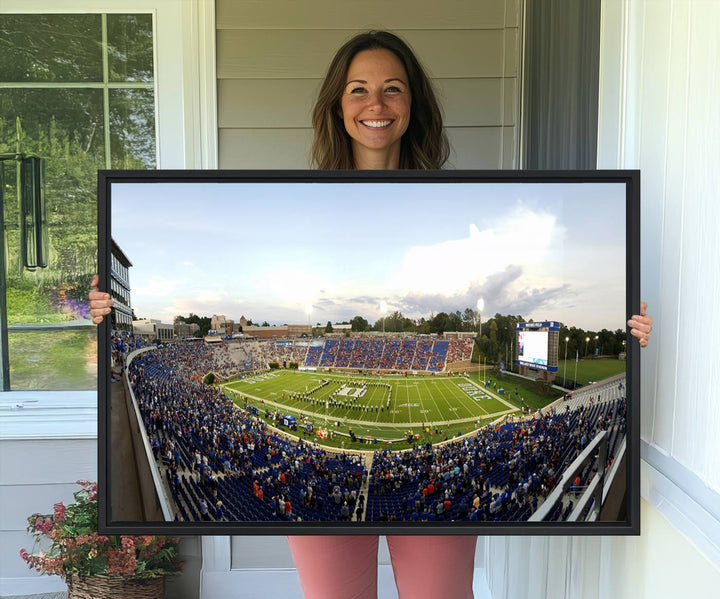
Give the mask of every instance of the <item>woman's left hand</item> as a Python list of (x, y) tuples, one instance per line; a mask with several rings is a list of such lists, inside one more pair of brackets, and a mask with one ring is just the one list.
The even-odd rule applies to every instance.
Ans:
[(627, 324), (631, 329), (630, 334), (638, 338), (641, 347), (646, 347), (648, 343), (653, 321), (652, 317), (646, 314), (647, 305), (646, 302), (641, 302), (641, 309), (639, 315), (633, 315)]

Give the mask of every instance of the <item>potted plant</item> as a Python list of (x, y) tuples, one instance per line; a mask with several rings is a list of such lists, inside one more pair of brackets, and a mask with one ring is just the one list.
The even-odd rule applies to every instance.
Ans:
[(81, 488), (74, 493), (75, 502), (67, 505), (55, 503), (53, 515), (34, 514), (28, 517), (28, 532), (36, 539), (32, 554), (21, 548), (20, 555), (27, 564), (42, 574), (59, 575), (68, 584), (68, 599), (96, 599), (106, 597), (125, 599), (163, 599), (165, 576), (180, 572), (182, 565), (178, 559), (178, 539), (152, 535), (140, 536), (105, 536), (97, 533), (98, 512), (96, 483), (77, 481)]

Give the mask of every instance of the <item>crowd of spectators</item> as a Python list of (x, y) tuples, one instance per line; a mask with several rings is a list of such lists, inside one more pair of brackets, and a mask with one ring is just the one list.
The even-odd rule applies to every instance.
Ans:
[(431, 371), (440, 371), (444, 369), (446, 362), (449, 343), (448, 341), (436, 341), (433, 345), (428, 362), (427, 369)]
[(291, 440), (267, 428), (264, 423), (233, 404), (220, 389), (203, 384), (202, 373), (213, 361), (203, 344), (176, 344), (135, 356), (128, 374), (156, 459), (167, 467), (167, 479), (178, 510), (178, 518), (223, 519), (253, 520), (261, 516), (284, 520), (338, 520), (344, 501), (353, 506), (367, 474), (360, 457), (353, 455), (333, 455), (308, 442)]
[(471, 337), (465, 337), (461, 338), (452, 338), (448, 340), (447, 355), (447, 362), (452, 363), (460, 361), (469, 360), (472, 354), (472, 348), (475, 340)]
[(324, 367), (372, 370), (378, 369), (404, 371), (408, 370), (440, 372), (445, 369), (446, 363), (469, 359), (472, 348), (472, 340), (458, 339), (443, 340), (425, 337), (387, 337), (383, 338), (337, 339), (325, 339), (322, 345), (311, 345), (306, 341), (281, 340), (232, 340), (214, 344), (214, 373), (224, 379), (242, 372), (266, 370), (273, 362), (285, 367), (292, 363), (308, 367)]
[(362, 342), (356, 343), (350, 365), (353, 368), (364, 369), (376, 369), (379, 365), (384, 347), (384, 341), (380, 339), (369, 339)]
[(130, 332), (126, 331), (113, 331), (111, 334), (111, 378), (115, 381), (119, 379), (124, 370), (128, 353), (137, 349), (148, 346), (146, 341)]
[(352, 356), (354, 347), (356, 342), (351, 339), (342, 339), (340, 341), (336, 359), (333, 365), (335, 367), (348, 367)]
[(434, 344), (434, 340), (430, 338), (422, 338), (417, 341), (411, 369), (421, 371), (427, 369)]
[[(204, 349), (199, 351), (206, 363), (210, 361), (213, 366), (208, 370), (223, 379), (245, 372), (265, 370), (273, 363), (285, 366), (291, 363), (312, 367), (395, 370), (442, 371), (447, 363), (469, 359), (472, 351), (472, 339), (456, 339), (445, 340), (422, 337), (416, 338), (386, 337), (381, 339), (375, 338), (345, 339), (326, 339), (322, 345), (311, 346), (308, 342), (265, 340), (234, 340), (213, 344), (191, 342)], [(125, 357), (128, 352), (148, 344), (129, 332), (115, 331), (112, 337), (112, 359), (113, 375), (116, 379), (124, 366)]]
[[(348, 453), (334, 454), (313, 443), (284, 436), (230, 401), (220, 389), (202, 383), (205, 372), (220, 370), (230, 352), (200, 343), (171, 344), (137, 355), (128, 369), (128, 380), (136, 398), (157, 462), (166, 466), (166, 479), (176, 504), (178, 519), (235, 520), (336, 521), (362, 517), (367, 492), (367, 520), (423, 521), (428, 520), (526, 520), (557, 483), (564, 470), (601, 429), (612, 431), (607, 460), (612, 461), (617, 440), (624, 434), (626, 411), (623, 385), (618, 385), (615, 399), (608, 401), (595, 400), (573, 408), (566, 404), (532, 419), (485, 427), (472, 436), (435, 447), (425, 443), (405, 452), (376, 451), (370, 473), (366, 471), (362, 457)], [(122, 356), (142, 344), (127, 334), (113, 334), (113, 351)], [(575, 481), (578, 490), (592, 473), (586, 472)]]
[[(440, 446), (423, 445), (407, 452), (398, 453), (387, 451), (376, 455), (370, 476), (368, 513), (365, 520), (425, 521), (446, 520), (506, 521), (527, 519), (555, 486), (564, 470), (600, 430), (614, 429), (607, 461), (611, 461), (617, 438), (624, 433), (625, 399), (619, 398), (614, 401), (580, 407), (576, 409), (539, 415), (532, 420), (485, 427), (472, 437)], [(591, 473), (587, 472), (575, 482), (579, 489)]]
[(462, 339), (454, 338), (447, 340), (425, 337), (399, 337), (390, 336), (382, 338), (338, 339), (326, 339), (322, 348), (311, 347), (303, 365), (311, 367), (322, 367), (347, 368), (371, 370), (375, 369), (405, 371), (410, 370), (439, 372), (445, 369), (446, 364), (454, 361), (467, 360), (471, 357), (473, 339)]
[(320, 360), (320, 366), (328, 367), (333, 366), (337, 357), (338, 352), (340, 345), (338, 339), (329, 339), (325, 341), (322, 356)]
[(320, 360), (322, 356), (323, 350), (323, 346), (312, 346), (308, 348), (307, 357), (305, 361), (305, 365), (309, 367), (315, 367), (319, 366)]
[(401, 339), (396, 338), (385, 339), (385, 346), (379, 364), (379, 368), (385, 370), (394, 369), (397, 363), (400, 352)]

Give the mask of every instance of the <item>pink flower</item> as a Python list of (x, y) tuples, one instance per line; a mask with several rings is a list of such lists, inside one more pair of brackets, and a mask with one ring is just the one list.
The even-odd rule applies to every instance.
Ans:
[(45, 560), (43, 566), (46, 572), (51, 575), (56, 574), (62, 574), (63, 570), (62, 558), (56, 557), (58, 558), (49, 558)]
[(61, 502), (54, 505), (54, 521), (59, 522), (64, 520), (66, 515), (66, 506)]
[(22, 559), (26, 562), (29, 562), (29, 554), (26, 549), (22, 548), (20, 551), (20, 555)]
[(121, 540), (122, 547), (126, 549), (134, 549), (135, 547), (135, 540), (131, 537), (127, 536), (123, 536)]
[(139, 539), (140, 542), (146, 546), (150, 546), (152, 544), (155, 539), (155, 537), (151, 535), (144, 535), (137, 538), (136, 543)]
[(52, 530), (53, 526), (53, 522), (50, 520), (46, 520), (38, 518), (35, 523), (35, 528), (43, 534), (48, 534)]
[(122, 549), (110, 548), (107, 553), (108, 561), (108, 573), (112, 575), (130, 575), (134, 573), (137, 566), (137, 561), (134, 552)]

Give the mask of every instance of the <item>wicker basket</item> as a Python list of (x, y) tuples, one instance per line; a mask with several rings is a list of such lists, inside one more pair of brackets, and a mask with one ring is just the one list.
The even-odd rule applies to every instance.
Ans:
[(68, 584), (68, 599), (164, 599), (165, 578), (161, 577), (149, 579), (130, 579), (119, 576), (91, 576), (82, 579), (78, 578)]

